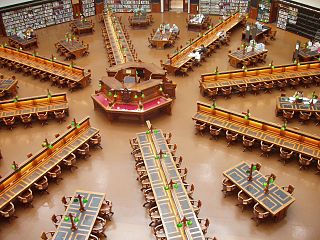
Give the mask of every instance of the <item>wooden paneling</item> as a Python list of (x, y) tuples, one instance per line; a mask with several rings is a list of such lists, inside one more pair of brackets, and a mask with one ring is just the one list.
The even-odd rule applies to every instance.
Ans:
[(153, 12), (160, 13), (161, 11), (161, 4), (159, 3), (151, 3), (151, 11)]
[(256, 19), (258, 15), (258, 9), (255, 7), (251, 7), (249, 13), (249, 17), (252, 19)]
[(198, 4), (190, 4), (190, 13), (193, 14), (197, 14), (198, 12)]

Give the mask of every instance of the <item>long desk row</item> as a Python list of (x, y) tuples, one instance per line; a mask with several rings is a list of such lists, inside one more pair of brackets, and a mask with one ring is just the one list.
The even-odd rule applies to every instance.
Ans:
[(199, 37), (194, 40), (191, 44), (187, 45), (176, 53), (174, 55), (170, 56), (168, 60), (163, 64), (168, 72), (173, 73), (181, 67), (192, 58), (188, 55), (198, 48), (203, 44), (206, 48), (210, 45), (215, 41), (219, 39), (219, 32), (223, 31), (226, 32), (231, 30), (235, 27), (240, 24), (244, 24), (246, 18), (239, 13), (235, 13), (225, 20), (226, 21), (221, 22), (212, 28), (208, 30), (203, 34)]
[[(36, 54), (32, 54), (24, 51), (19, 51), (13, 48), (4, 46), (0, 46), (0, 58), (2, 65), (8, 65), (6, 61), (13, 62), (11, 63), (19, 65), (23, 68), (29, 68), (48, 74), (47, 78), (48, 77), (57, 77), (71, 82), (77, 84), (82, 87), (86, 87), (90, 83), (90, 79), (91, 75), (90, 70), (86, 71), (82, 68), (77, 66), (70, 66), (69, 64), (50, 59), (43, 57), (37, 56)], [(21, 69), (22, 71), (25, 69)]]
[(131, 61), (134, 61), (134, 55), (131, 51), (130, 46), (127, 41), (126, 37), (123, 31), (124, 31), (120, 23), (118, 18), (114, 15), (108, 12), (109, 13), (107, 13), (103, 15), (104, 25), (107, 32), (109, 41), (111, 46), (114, 58), (116, 64), (120, 64)]
[(289, 128), (284, 129), (281, 126), (251, 117), (247, 120), (243, 114), (236, 113), (219, 107), (212, 107), (211, 105), (197, 101), (197, 112), (192, 119), (200, 123), (204, 123), (208, 126), (212, 126), (240, 134), (240, 135), (259, 140), (269, 144), (273, 144), (276, 146), (296, 152), (315, 159), (320, 159), (320, 137), (312, 135)]
[(47, 146), (43, 147), (40, 151), (33, 155), (24, 162), (20, 163), (17, 169), (9, 173), (0, 179), (0, 211), (4, 208), (18, 197), (23, 192), (28, 189), (38, 180), (44, 176), (53, 168), (62, 162), (67, 157), (74, 152), (91, 138), (100, 132), (99, 130), (90, 126), (89, 117), (86, 117), (69, 128), (65, 133), (58, 137), (51, 143)]
[[(161, 130), (152, 130), (154, 131), (138, 133), (137, 138), (152, 189), (157, 204), (167, 240), (185, 239), (192, 240), (204, 240), (204, 236), (201, 229), (187, 193), (168, 146), (165, 138)], [(187, 226), (179, 228), (177, 224), (181, 223), (184, 217), (192, 223)], [(177, 188), (174, 188), (166, 190), (165, 187), (169, 184), (171, 180), (176, 184)], [(160, 150), (163, 154), (159, 157)]]
[(17, 91), (17, 86), (18, 82), (15, 78), (9, 79), (4, 79), (2, 75), (0, 75), (0, 99), (11, 98), (16, 95)]
[(200, 84), (200, 90), (203, 95), (210, 94), (210, 92), (215, 91), (217, 95), (222, 94), (222, 88), (232, 88), (231, 93), (239, 93), (241, 87), (245, 86), (250, 89), (245, 90), (249, 92), (252, 84), (256, 85), (260, 84), (262, 89), (265, 89), (265, 84), (273, 84), (273, 87), (278, 87), (281, 89), (287, 86), (290, 86), (290, 80), (295, 81), (291, 84), (304, 84), (308, 85), (320, 83), (320, 61), (314, 61), (310, 62), (306, 62), (297, 64), (280, 65), (268, 67), (251, 68), (246, 70), (238, 70), (221, 72), (202, 74), (199, 82)]

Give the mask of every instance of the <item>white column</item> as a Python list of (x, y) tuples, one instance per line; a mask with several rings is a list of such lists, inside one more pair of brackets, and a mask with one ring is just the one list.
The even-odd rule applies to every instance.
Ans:
[(163, 14), (164, 10), (164, 0), (161, 0), (161, 11)]
[(190, 14), (190, 0), (188, 0), (188, 14)]

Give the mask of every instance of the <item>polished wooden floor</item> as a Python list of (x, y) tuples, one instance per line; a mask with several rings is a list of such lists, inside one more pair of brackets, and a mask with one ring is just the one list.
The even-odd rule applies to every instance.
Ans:
[[(314, 175), (314, 169), (299, 171), (298, 164), (293, 162), (284, 167), (278, 160), (278, 156), (273, 156), (267, 159), (259, 157), (259, 150), (244, 153), (240, 144), (228, 148), (224, 139), (217, 141), (209, 140), (209, 136), (202, 137), (194, 134), (194, 125), (191, 118), (196, 111), (196, 100), (209, 101), (200, 95), (198, 84), (201, 73), (212, 71), (218, 66), (220, 71), (230, 69), (227, 56), (228, 50), (235, 50), (240, 44), (241, 30), (237, 29), (231, 36), (231, 46), (220, 49), (200, 67), (184, 78), (170, 76), (177, 84), (177, 98), (173, 104), (172, 116), (165, 115), (152, 119), (153, 126), (173, 133), (172, 142), (178, 143), (178, 153), (184, 157), (184, 164), (189, 170), (187, 181), (196, 185), (195, 199), (202, 199), (203, 205), (200, 216), (209, 218), (211, 222), (207, 236), (215, 236), (220, 240), (263, 239), (318, 240), (320, 235), (319, 208), (320, 190), (320, 176)], [(98, 86), (98, 79), (106, 73), (107, 61), (98, 20), (94, 18), (96, 22), (96, 30), (94, 34), (81, 37), (85, 42), (90, 44), (90, 56), (77, 59), (75, 63), (92, 70), (93, 80), (91, 85), (85, 89), (68, 94), (70, 105), (70, 116), (66, 122), (60, 125), (52, 120), (45, 128), (35, 123), (32, 129), (24, 129), (21, 125), (11, 132), (0, 129), (0, 148), (4, 157), (0, 164), (0, 174), (2, 175), (11, 170), (10, 166), (13, 160), (19, 163), (25, 160), (28, 153), (34, 153), (40, 149), (42, 141), (46, 138), (52, 140), (57, 132), (62, 133), (75, 116), (78, 120), (89, 115), (93, 126), (101, 130), (103, 150), (93, 151), (90, 159), (79, 162), (77, 170), (72, 173), (66, 171), (62, 174), (64, 179), (59, 185), (49, 184), (50, 195), (36, 196), (34, 200), (34, 208), (29, 209), (17, 208), (18, 217), (11, 224), (0, 222), (0, 240), (38, 239), (42, 231), (54, 230), (50, 215), (64, 213), (64, 208), (60, 200), (62, 196), (72, 194), (77, 189), (89, 190), (107, 193), (107, 198), (113, 201), (115, 214), (112, 221), (108, 226), (106, 232), (109, 240), (155, 240), (148, 224), (150, 220), (143, 206), (143, 198), (136, 177), (128, 139), (135, 137), (135, 133), (147, 129), (143, 124), (123, 121), (110, 123), (102, 111), (94, 111), (90, 96)], [(277, 224), (264, 224), (257, 227), (251, 219), (252, 209), (242, 212), (236, 205), (236, 197), (223, 197), (221, 191), (222, 172), (241, 161), (262, 163), (262, 174), (274, 173), (277, 177), (276, 183), (281, 186), (292, 184), (296, 187), (294, 194), (297, 200), (289, 209), (287, 217)], [(175, 45), (184, 45), (189, 38), (197, 34), (186, 30), (185, 22), (186, 14), (180, 13), (168, 13), (164, 14), (153, 14), (155, 21), (154, 25), (145, 30), (129, 30), (131, 38), (141, 60), (157, 63), (175, 49), (157, 50), (148, 48), (147, 38), (150, 34), (152, 28), (156, 28), (161, 22), (177, 23), (181, 30), (180, 40)], [(275, 117), (276, 98), (281, 93), (275, 89), (272, 94), (250, 95), (244, 98), (233, 96), (231, 100), (218, 99), (217, 105), (240, 112), (250, 109), (253, 116), (281, 124), (281, 119)], [(277, 40), (267, 46), (269, 51), (267, 60), (268, 65), (272, 59), (275, 64), (285, 64), (291, 61), (296, 40), (307, 41), (296, 35), (278, 29)], [(39, 38), (39, 54), (49, 56), (55, 53), (54, 43), (63, 38), (68, 29), (68, 24), (62, 24), (37, 31)], [(19, 96), (23, 97), (46, 94), (47, 87), (54, 93), (65, 91), (20, 74), (15, 74), (19, 81)], [(320, 134), (320, 128), (311, 123), (301, 126), (296, 120), (288, 125), (315, 134)], [(319, 94), (320, 88), (300, 89), (309, 96), (315, 89)], [(0, 69), (4, 75), (14, 75), (6, 69)], [(123, 15), (123, 22), (128, 26), (127, 15)], [(289, 89), (286, 94), (294, 94)]]

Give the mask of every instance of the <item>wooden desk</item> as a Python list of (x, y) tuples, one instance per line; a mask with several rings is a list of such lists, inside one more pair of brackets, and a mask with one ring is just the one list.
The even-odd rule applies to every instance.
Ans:
[(16, 48), (20, 48), (20, 46), (23, 50), (32, 48), (33, 46), (38, 47), (37, 37), (35, 37), (28, 39), (23, 39), (17, 36), (18, 35), (14, 35), (10, 37), (9, 38), (9, 45)]
[[(255, 39), (256, 42), (259, 42), (265, 33), (266, 34), (268, 35), (271, 31), (271, 28), (268, 26), (263, 26), (263, 28), (261, 29), (257, 29), (257, 31)], [(242, 33), (242, 39), (245, 39), (246, 31), (245, 29)], [(253, 39), (252, 35), (252, 31), (250, 31), (249, 41)]]
[(231, 30), (239, 24), (243, 24), (246, 19), (238, 13), (235, 14), (230, 16), (229, 18), (213, 27), (213, 28), (208, 30), (202, 35), (194, 40), (191, 44), (187, 45), (176, 53), (170, 56), (168, 60), (163, 64), (164, 68), (170, 73), (174, 73), (192, 58), (188, 55), (191, 53), (203, 44), (206, 48), (207, 47), (219, 39), (218, 33), (222, 31), (226, 32)]
[[(73, 196), (67, 208), (59, 225), (56, 230), (54, 235), (52, 239), (55, 240), (67, 239), (70, 240), (84, 240), (89, 239), (92, 230), (98, 215), (103, 202), (105, 198), (105, 193), (93, 192), (81, 190), (77, 190)], [(71, 220), (67, 218), (65, 220), (65, 216), (68, 216), (70, 213), (77, 217), (79, 221), (75, 223), (77, 230), (71, 230)], [(74, 198), (79, 194), (88, 201), (82, 204), (87, 211), (79, 211), (80, 206), (78, 198)]]
[(35, 55), (28, 52), (22, 51), (18, 51), (12, 48), (0, 46), (0, 60), (8, 60), (21, 65), (32, 68), (32, 69), (36, 69), (42, 72), (45, 72), (54, 76), (60, 77), (69, 80), (69, 81), (78, 83), (82, 87), (89, 85), (90, 81), (91, 74), (89, 71), (85, 71), (83, 68), (76, 66), (70, 67), (69, 63), (65, 63), (57, 61), (52, 61), (51, 59), (39, 56), (35, 56)]
[(298, 57), (300, 61), (309, 61), (318, 59), (320, 56), (320, 52), (318, 51), (311, 51), (308, 49), (301, 49), (300, 51), (299, 49)]
[(267, 194), (264, 192), (264, 188), (263, 184), (269, 180), (264, 176), (262, 175), (260, 171), (254, 170), (252, 176), (252, 180), (248, 181), (249, 174), (246, 172), (250, 171), (250, 165), (244, 162), (242, 162), (222, 173), (224, 176), (233, 182), (236, 186), (242, 190), (251, 197), (268, 211), (269, 211), (275, 220), (279, 220), (285, 217), (287, 210), (291, 204), (295, 201), (294, 197), (280, 187), (274, 183), (270, 184), (269, 188), (269, 192)]
[(106, 29), (113, 54), (116, 64), (121, 64), (126, 62), (135, 61), (134, 55), (128, 43), (118, 18), (108, 12), (109, 13), (107, 13), (103, 15), (105, 29)]
[(212, 109), (210, 105), (202, 102), (197, 102), (197, 112), (192, 119), (201, 123), (206, 123), (209, 127), (209, 124), (225, 130), (229, 130), (251, 138), (257, 139), (276, 146), (291, 150), (316, 159), (320, 159), (320, 137), (309, 134), (289, 128), (285, 130), (281, 130), (281, 126), (258, 119), (252, 117), (248, 120), (244, 119), (244, 115), (221, 108)]
[(155, 45), (157, 49), (164, 49), (166, 44), (168, 44), (171, 39), (170, 40), (172, 33), (169, 31), (165, 31), (163, 34), (159, 31), (161, 30), (157, 30), (151, 40), (152, 44), (154, 44)]
[(64, 40), (60, 40), (59, 43), (68, 53), (72, 54), (77, 58), (82, 57), (87, 48), (87, 47), (80, 42), (81, 41), (75, 40), (71, 40), (71, 42), (69, 41)]
[[(294, 111), (295, 111), (295, 114), (299, 114), (299, 112), (304, 112), (309, 113), (310, 111), (313, 115), (315, 112), (320, 113), (320, 101), (318, 100), (315, 104), (311, 105), (312, 104), (306, 104), (303, 102), (299, 102), (293, 103), (295, 102), (290, 102), (288, 97), (279, 97), (278, 99), (277, 97), (276, 108), (276, 114), (277, 116), (281, 114), (283, 110)], [(309, 101), (307, 102), (310, 102), (310, 98)]]
[(74, 33), (79, 35), (83, 33), (93, 33), (94, 29), (94, 25), (92, 21), (86, 21), (82, 20), (82, 22), (80, 19), (76, 19), (71, 23), (73, 30)]
[(138, 16), (134, 16), (130, 18), (129, 19), (130, 26), (134, 28), (136, 27), (139, 28), (144, 28), (148, 26), (150, 24), (150, 20), (147, 15), (140, 15)]
[(246, 50), (245, 52), (242, 50), (238, 50), (234, 52), (233, 52), (228, 55), (229, 59), (229, 61), (230, 65), (236, 68), (243, 67), (241, 66), (243, 61), (252, 59), (252, 58), (256, 57), (261, 54), (266, 53), (269, 51), (267, 50), (256, 50), (247, 52)]
[[(178, 239), (189, 240), (204, 240), (204, 237), (196, 216), (185, 188), (178, 171), (174, 162), (168, 146), (161, 130), (153, 130), (153, 132), (147, 134), (146, 132), (138, 133), (137, 136), (138, 141), (151, 185), (153, 193), (155, 197), (166, 236), (166, 240), (174, 240)], [(178, 228), (177, 225), (185, 217), (192, 222), (192, 225), (184, 228)], [(178, 184), (178, 188), (174, 188), (166, 191), (163, 186), (167, 186), (170, 181), (171, 180)], [(164, 154), (160, 160), (156, 159), (161, 149)]]
[(15, 79), (0, 79), (0, 92), (4, 94), (4, 95), (2, 98), (0, 95), (0, 99), (2, 99), (6, 97), (8, 94), (10, 97), (14, 97), (16, 95), (17, 91), (17, 85), (18, 81)]
[(247, 84), (249, 89), (251, 83), (255, 84), (267, 82), (267, 83), (272, 81), (275, 83), (291, 79), (305, 77), (320, 77), (320, 61), (314, 61), (312, 62), (308, 62), (300, 63), (300, 65), (294, 64), (278, 65), (273, 68), (267, 67), (251, 68), (246, 71), (242, 70), (235, 70), (216, 73), (209, 73), (201, 75), (200, 86), (200, 90), (203, 95), (207, 94), (208, 89), (213, 89), (217, 88), (220, 89), (224, 87), (232, 87), (232, 93), (238, 93), (237, 85), (243, 85)]
[(12, 201), (24, 191), (32, 186), (35, 182), (46, 174), (50, 170), (58, 164), (65, 158), (99, 132), (99, 130), (90, 126), (89, 116), (78, 122), (78, 127), (72, 127), (59, 137), (54, 140), (51, 144), (53, 148), (43, 148), (24, 162), (20, 163), (17, 171), (8, 173), (4, 177), (0, 179), (0, 210), (4, 208), (9, 203)]
[(46, 95), (31, 97), (23, 98), (19, 99), (16, 103), (11, 100), (4, 101), (0, 102), (0, 119), (14, 116), (15, 117), (19, 117), (23, 115), (30, 114), (34, 115), (35, 118), (37, 113), (42, 113), (47, 112), (49, 113), (54, 111), (65, 110), (68, 115), (68, 103), (66, 93), (60, 93), (58, 94), (52, 94), (51, 99)]
[(189, 19), (188, 22), (188, 30), (200, 31), (204, 29), (206, 29), (207, 25), (206, 24), (208, 20), (208, 17), (206, 16), (205, 15), (201, 22), (196, 22), (192, 20), (196, 17), (194, 17)]

